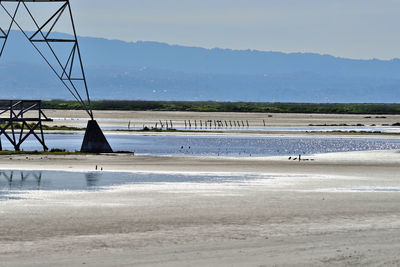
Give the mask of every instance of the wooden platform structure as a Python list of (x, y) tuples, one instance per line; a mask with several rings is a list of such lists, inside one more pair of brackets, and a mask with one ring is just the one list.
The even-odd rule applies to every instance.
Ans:
[(30, 136), (34, 136), (42, 146), (44, 151), (48, 151), (48, 147), (46, 146), (43, 131), (42, 122), (49, 122), (54, 121), (46, 116), (42, 110), (41, 104), (41, 100), (0, 100), (0, 150), (2, 150), (1, 136), (4, 135), (7, 140), (11, 143), (16, 151), (20, 151), (21, 146), (26, 139)]

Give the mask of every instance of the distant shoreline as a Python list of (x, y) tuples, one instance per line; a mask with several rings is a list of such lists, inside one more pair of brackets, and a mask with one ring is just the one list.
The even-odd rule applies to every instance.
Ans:
[[(91, 102), (93, 110), (150, 111), (178, 111), (201, 112), (226, 112), (249, 113), (294, 113), (317, 114), (362, 114), (369, 115), (400, 114), (400, 104), (390, 103), (298, 103), (258, 102), (225, 102), (203, 101), (162, 101), (128, 100), (99, 100)], [(73, 110), (80, 110), (81, 106), (76, 101), (62, 100), (51, 100), (49, 101), (43, 101), (42, 107), (46, 109)]]

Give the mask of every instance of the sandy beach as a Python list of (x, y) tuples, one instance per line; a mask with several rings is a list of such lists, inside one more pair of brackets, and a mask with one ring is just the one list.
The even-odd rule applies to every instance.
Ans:
[(20, 199), (0, 201), (0, 248), (0, 266), (74, 266), (78, 265), (97, 266), (345, 266), (359, 265), (368, 266), (399, 266), (400, 202), (400, 153), (396, 151), (371, 151), (367, 152), (334, 153), (308, 156), (308, 161), (290, 161), (285, 157), (251, 158), (141, 157), (128, 155), (0, 156), (0, 169), (55, 170), (80, 171), (94, 171), (96, 163), (107, 171), (177, 173), (200, 173), (211, 176), (227, 173), (252, 178), (225, 184), (213, 183), (156, 183), (115, 186), (103, 191), (44, 191), (14, 192)]

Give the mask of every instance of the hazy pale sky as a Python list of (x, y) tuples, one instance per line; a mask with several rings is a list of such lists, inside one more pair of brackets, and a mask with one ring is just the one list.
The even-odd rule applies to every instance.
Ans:
[(400, 0), (195, 0), (70, 0), (76, 22), (78, 35), (100, 37), (130, 41), (157, 41), (175, 44), (213, 48), (253, 49), (269, 51), (300, 52), (313, 52), (353, 58), (374, 58), (389, 59), (400, 56)]

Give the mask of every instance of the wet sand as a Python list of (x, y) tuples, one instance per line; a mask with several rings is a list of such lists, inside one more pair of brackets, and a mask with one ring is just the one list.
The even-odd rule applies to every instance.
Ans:
[[(304, 157), (302, 162), (290, 160), (286, 157), (246, 158), (206, 157), (148, 157), (127, 155), (72, 155), (64, 156), (26, 155), (0, 156), (0, 169), (35, 170), (62, 170), (72, 172), (95, 171), (95, 165), (107, 172), (201, 173), (208, 175), (234, 174), (254, 178), (225, 184), (215, 183), (159, 183), (116, 186), (104, 191), (45, 191), (13, 192), (10, 200), (0, 202), (0, 266), (280, 266), (380, 266), (400, 266), (400, 240), (400, 151), (370, 151), (313, 155)], [(131, 127), (153, 126), (157, 121), (173, 120), (174, 125), (182, 126), (185, 120), (248, 120), (251, 126), (262, 126), (265, 119), (267, 126), (301, 126), (329, 124), (391, 125), (400, 121), (400, 116), (388, 115), (267, 114), (247, 113), (151, 112), (109, 111), (94, 111), (102, 127), (112, 127), (131, 123)], [(46, 115), (58, 119), (51, 124), (85, 127), (87, 116), (83, 111), (64, 111), (46, 110)], [(254, 131), (250, 133), (236, 131), (228, 133), (205, 133), (229, 135), (274, 135), (285, 136), (342, 134), (332, 133), (278, 132)], [(389, 138), (389, 135), (373, 135), (377, 138)], [(364, 136), (353, 133), (352, 137)], [(173, 135), (182, 133), (160, 133)]]
[(362, 265), (367, 266), (400, 266), (399, 248), (400, 224), (400, 153), (396, 151), (369, 151), (307, 156), (308, 161), (290, 161), (285, 157), (257, 158), (135, 157), (127, 155), (71, 156), (0, 156), (0, 169), (11, 169), (93, 171), (96, 164), (103, 167), (105, 171), (150, 172), (202, 172), (208, 175), (231, 172), (245, 176), (258, 174), (254, 179), (226, 184), (210, 183), (164, 183), (117, 186), (105, 191), (91, 192), (55, 191), (20, 193), (14, 195), (20, 199), (0, 201), (0, 266), (74, 266), (83, 264), (87, 266), (324, 266)]
[(95, 171), (95, 166), (102, 167), (104, 171), (113, 172), (236, 172), (274, 173), (287, 174), (297, 173), (316, 174), (349, 174), (357, 176), (385, 173), (394, 169), (400, 168), (400, 151), (366, 151), (362, 152), (332, 153), (303, 156), (301, 163), (297, 160), (288, 160), (287, 156), (267, 157), (204, 157), (134, 156), (130, 154), (77, 155), (0, 155), (0, 169), (35, 170), (60, 170), (84, 172)]
[[(391, 125), (400, 121), (400, 115), (363, 115), (327, 114), (301, 114), (295, 113), (291, 114), (283, 113), (259, 113), (209, 112), (186, 112), (146, 111), (94, 111), (95, 118), (99, 120), (101, 126), (108, 127), (124, 125), (128, 126), (129, 122), (132, 127), (140, 128), (144, 125), (151, 127), (157, 123), (160, 127), (160, 119), (165, 125), (165, 121), (173, 120), (173, 126), (184, 126), (184, 120), (190, 120), (193, 125), (195, 120), (199, 123), (200, 120), (205, 121), (210, 120), (233, 121), (244, 121), (244, 125), (248, 120), (250, 127), (260, 127), (264, 125), (263, 119), (267, 126), (296, 127), (314, 125), (323, 125), (342, 124), (353, 125), (362, 124), (366, 126), (375, 125), (380, 126), (383, 124)], [(85, 127), (88, 116), (84, 111), (74, 110), (44, 110), (45, 114), (50, 118), (59, 119), (48, 125), (61, 125)]]

